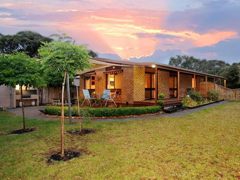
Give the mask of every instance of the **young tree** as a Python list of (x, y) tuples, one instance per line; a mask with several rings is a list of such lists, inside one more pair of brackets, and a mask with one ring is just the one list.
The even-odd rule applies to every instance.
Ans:
[(34, 60), (27, 55), (23, 53), (18, 53), (14, 54), (10, 54), (8, 55), (4, 54), (0, 54), (0, 85), (4, 85), (14, 87), (19, 84), (20, 88), (21, 98), (22, 108), (23, 130), (25, 130), (26, 129), (25, 120), (24, 105), (22, 93), (23, 86), (29, 87), (30, 86), (37, 87), (43, 85), (44, 83), (41, 72), (40, 67), (41, 65), (39, 61), (35, 60)]
[[(54, 39), (56, 41), (62, 42), (66, 42), (71, 44), (75, 44), (75, 40), (73, 40), (73, 39), (70, 35), (69, 37), (66, 33), (63, 33), (59, 34), (53, 34), (49, 36)], [(69, 122), (73, 121), (72, 120), (71, 104), (70, 85), (70, 78), (68, 73), (67, 72), (66, 77), (67, 91), (68, 107), (68, 112)]]
[(61, 73), (63, 78), (62, 89), (62, 98), (61, 123), (61, 156), (64, 156), (64, 90), (67, 73), (71, 78), (75, 75), (78, 70), (85, 70), (83, 69), (90, 67), (89, 60), (88, 50), (83, 46), (74, 45), (67, 42), (53, 41), (55, 42), (45, 43), (39, 50), (40, 57), (43, 59), (43, 63), (46, 71), (53, 71)]
[[(71, 100), (70, 85), (73, 80), (74, 79), (70, 77), (68, 73), (67, 72), (66, 77), (67, 92), (68, 106), (68, 110), (69, 122), (73, 121), (72, 120), (71, 105)], [(48, 80), (50, 77), (49, 85), (54, 85), (59, 84), (59, 86), (62, 82), (63, 75), (61, 74), (60, 74), (57, 76), (56, 72), (52, 71), (49, 71), (45, 73)], [(66, 42), (71, 44), (75, 44), (75, 40), (70, 36), (69, 37), (66, 33), (63, 33), (59, 34), (53, 34), (49, 36), (55, 41), (62, 42)], [(97, 57), (97, 53), (91, 50), (88, 50), (88, 55), (93, 58)], [(55, 76), (54, 78), (54, 82), (52, 79), (53, 76)], [(60, 82), (59, 80), (60, 78)]]

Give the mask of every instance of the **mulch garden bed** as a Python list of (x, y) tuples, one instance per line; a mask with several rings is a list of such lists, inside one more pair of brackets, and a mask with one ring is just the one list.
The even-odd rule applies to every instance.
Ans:
[(95, 155), (93, 154), (88, 150), (86, 149), (79, 149), (71, 148), (69, 149), (65, 149), (64, 154), (64, 156), (62, 157), (60, 152), (52, 151), (50, 151), (47, 155), (46, 153), (47, 157), (47, 163), (50, 165), (55, 163), (53, 162), (58, 162), (71, 160), (71, 159), (80, 157), (86, 155)]
[(70, 130), (66, 131), (70, 134), (75, 135), (82, 135), (80, 136), (92, 133), (95, 133), (97, 131), (93, 129), (84, 129), (86, 128), (82, 129), (81, 131), (79, 130)]
[(79, 151), (69, 150), (65, 150), (64, 155), (63, 157), (62, 157), (60, 152), (54, 153), (51, 155), (50, 156), (47, 161), (48, 164), (52, 164), (55, 161), (67, 161), (74, 158), (78, 157), (83, 154)]
[(22, 134), (31, 132), (36, 130), (36, 128), (27, 128), (25, 129), (21, 129), (15, 130), (10, 132), (10, 134)]

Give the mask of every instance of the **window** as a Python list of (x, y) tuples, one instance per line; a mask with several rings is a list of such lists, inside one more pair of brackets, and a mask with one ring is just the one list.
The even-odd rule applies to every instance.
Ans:
[(176, 98), (178, 93), (177, 74), (176, 72), (170, 72), (169, 77), (169, 88), (170, 98)]
[(95, 75), (91, 75), (90, 77), (85, 78), (84, 82), (85, 88), (86, 89), (95, 89)]
[(155, 74), (153, 73), (145, 73), (145, 99), (151, 99), (155, 98)]
[(113, 74), (109, 74), (105, 75), (107, 76), (107, 89), (115, 89), (115, 75)]
[(153, 82), (155, 82), (154, 78), (155, 80), (155, 74), (151, 73), (146, 73), (145, 76), (145, 88), (155, 88), (155, 83)]

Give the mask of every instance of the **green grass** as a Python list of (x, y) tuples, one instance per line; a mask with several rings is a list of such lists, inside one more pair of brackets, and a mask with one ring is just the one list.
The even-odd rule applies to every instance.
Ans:
[[(156, 179), (222, 179), (235, 179), (240, 178), (240, 102), (232, 102), (226, 104), (205, 110), (200, 111), (180, 118), (169, 118), (157, 117), (138, 121), (118, 122), (95, 122), (86, 126), (97, 129), (96, 134), (90, 134), (82, 137), (66, 135), (66, 147), (74, 149), (87, 149), (89, 153), (79, 158), (73, 159), (67, 162), (62, 162), (49, 165), (45, 162), (50, 151), (57, 151), (59, 148), (59, 122), (55, 121), (27, 120), (28, 127), (37, 127), (37, 131), (31, 133), (20, 135), (0, 135), (0, 174), (0, 179)], [(21, 118), (16, 117), (9, 114), (0, 112), (0, 134), (3, 134), (15, 129), (21, 127)], [(66, 122), (66, 129), (76, 128), (78, 124), (70, 125)]]

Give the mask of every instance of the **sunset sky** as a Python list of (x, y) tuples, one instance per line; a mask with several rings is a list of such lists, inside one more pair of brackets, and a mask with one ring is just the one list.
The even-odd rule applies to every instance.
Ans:
[(200, 58), (225, 60), (231, 63), (240, 61), (240, 0), (37, 0), (33, 1), (27, 0), (16, 1), (10, 0), (0, 0), (0, 33), (5, 34), (12, 34), (22, 30), (32, 30), (47, 36), (54, 33), (66, 33), (74, 38), (78, 44), (84, 44), (98, 53), (103, 57), (129, 59), (140, 61), (153, 61), (161, 63), (168, 63), (169, 57), (177, 55), (193, 55)]

